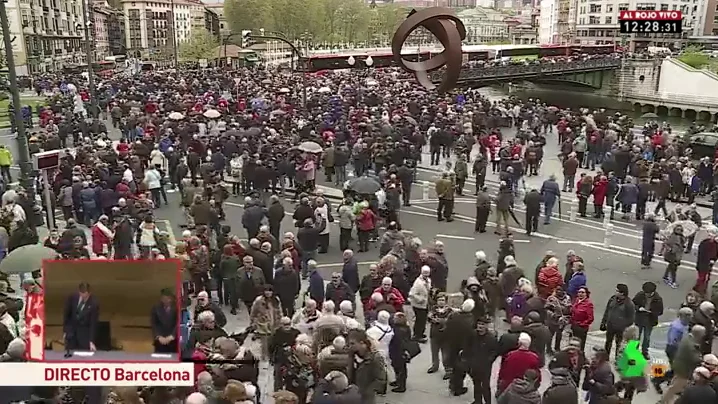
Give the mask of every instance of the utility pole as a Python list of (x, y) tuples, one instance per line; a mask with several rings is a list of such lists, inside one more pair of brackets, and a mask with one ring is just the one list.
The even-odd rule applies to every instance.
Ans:
[(173, 56), (174, 66), (177, 67), (178, 65), (178, 51), (177, 40), (176, 25), (175, 18), (176, 20), (175, 11), (175, 5), (174, 0), (170, 0), (171, 18), (172, 43), (173, 51)]
[(17, 132), (18, 162), (21, 170), (20, 185), (24, 188), (29, 200), (35, 202), (34, 180), (33, 176), (34, 172), (30, 158), (28, 143), (22, 113), (22, 106), (17, 81), (17, 77), (13, 51), (12, 40), (10, 33), (10, 29), (4, 0), (0, 0), (0, 27), (2, 31), (8, 71), (8, 76), (14, 112), (14, 116), (9, 119), (14, 119)]
[(94, 78), (94, 71), (93, 67), (94, 57), (94, 50), (93, 43), (94, 34), (91, 35), (90, 31), (93, 27), (91, 10), (87, 3), (91, 0), (82, 0), (83, 18), (84, 27), (85, 47), (86, 57), (87, 61), (88, 85), (90, 93), (91, 116), (95, 118), (97, 117), (98, 109), (97, 99)]

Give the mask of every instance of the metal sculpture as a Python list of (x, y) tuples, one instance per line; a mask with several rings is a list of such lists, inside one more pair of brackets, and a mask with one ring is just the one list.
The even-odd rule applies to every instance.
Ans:
[[(399, 26), (392, 39), (392, 49), (394, 61), (407, 71), (412, 72), (423, 87), (429, 90), (436, 89), (441, 93), (451, 90), (456, 84), (460, 75), (463, 58), (461, 43), (466, 36), (466, 28), (462, 22), (451, 9), (443, 7), (433, 7), (417, 11), (413, 10), (404, 22)], [(422, 26), (434, 35), (444, 47), (443, 52), (425, 61), (410, 61), (403, 58), (401, 54), (402, 47), (412, 31)], [(437, 87), (431, 80), (428, 73), (445, 66), (446, 70), (441, 82)]]

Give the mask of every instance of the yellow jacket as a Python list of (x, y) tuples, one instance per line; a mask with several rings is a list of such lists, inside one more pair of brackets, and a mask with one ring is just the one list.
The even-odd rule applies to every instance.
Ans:
[(9, 149), (5, 148), (0, 148), (0, 166), (8, 166), (12, 165), (13, 161), (13, 157), (12, 154)]

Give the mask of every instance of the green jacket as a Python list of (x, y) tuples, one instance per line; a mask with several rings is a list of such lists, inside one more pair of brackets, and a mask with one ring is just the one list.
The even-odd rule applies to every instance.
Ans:
[(238, 257), (233, 255), (229, 256), (222, 255), (220, 262), (220, 274), (223, 279), (230, 279), (238, 277), (238, 270), (241, 265), (241, 263)]

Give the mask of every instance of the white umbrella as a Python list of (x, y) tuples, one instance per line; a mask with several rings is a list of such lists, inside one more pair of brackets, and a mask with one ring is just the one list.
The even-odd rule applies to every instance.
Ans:
[(311, 141), (305, 141), (298, 146), (299, 150), (310, 153), (318, 153), (322, 152), (322, 148), (318, 143)]
[(330, 88), (325, 86), (318, 89), (318, 92), (321, 93), (327, 93), (331, 92), (331, 90)]
[(206, 111), (203, 114), (206, 118), (213, 119), (219, 118), (221, 115), (222, 114), (218, 111), (214, 109), (210, 109)]
[(185, 117), (182, 113), (178, 112), (173, 112), (169, 114), (169, 119), (176, 120), (181, 120), (185, 118)]
[(292, 91), (288, 88), (284, 87), (279, 90), (279, 93), (286, 94), (291, 92)]
[(691, 235), (697, 233), (698, 227), (693, 221), (689, 220), (680, 220), (669, 224), (663, 231), (664, 236), (667, 237), (671, 235), (674, 231), (677, 226), (681, 226), (683, 229), (683, 235), (687, 237)]

